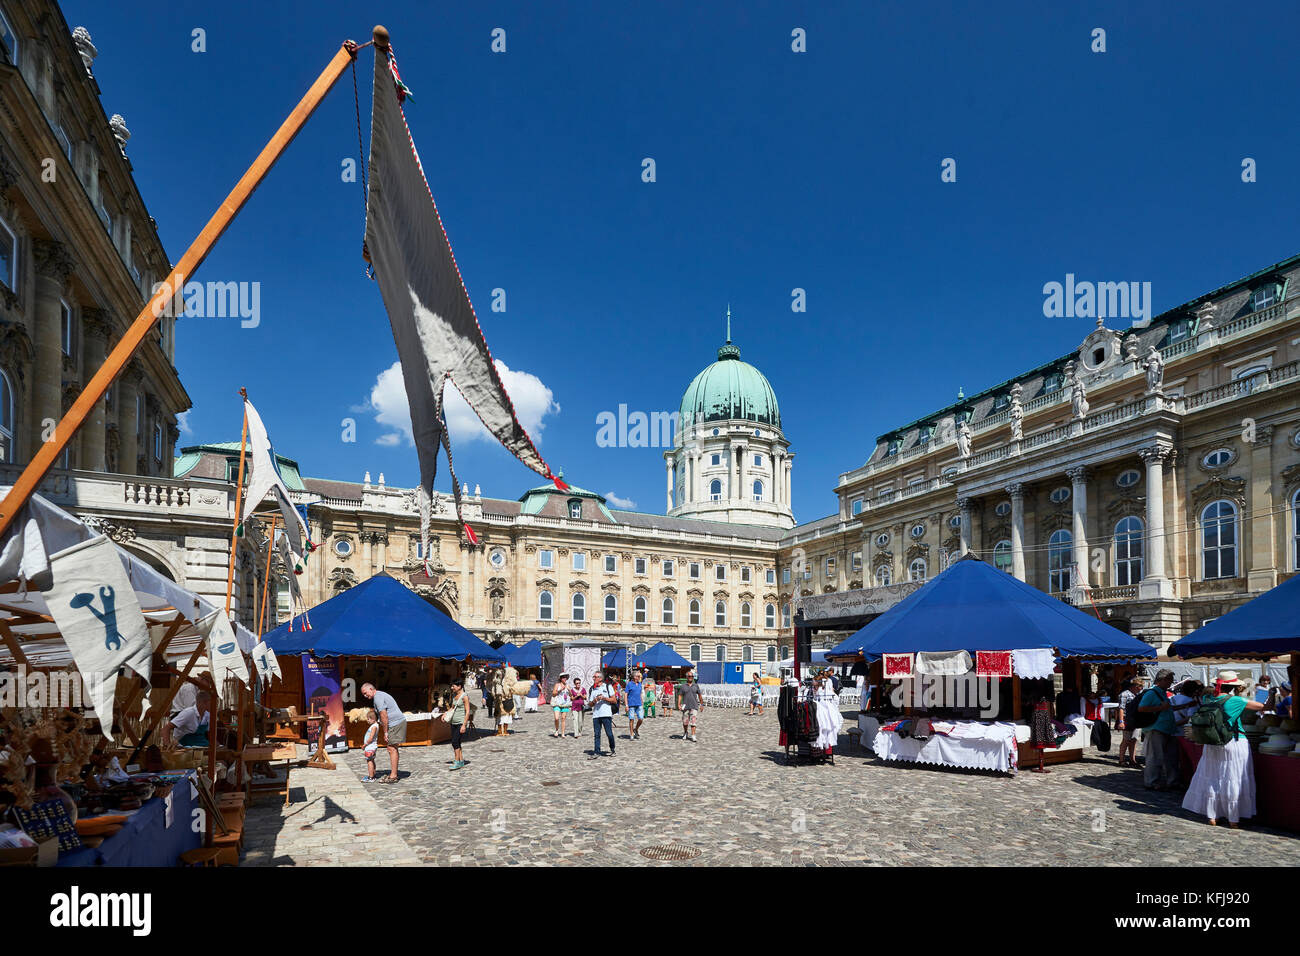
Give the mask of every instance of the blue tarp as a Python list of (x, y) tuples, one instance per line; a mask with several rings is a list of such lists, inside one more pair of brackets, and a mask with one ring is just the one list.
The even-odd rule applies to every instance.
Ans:
[(312, 609), (309, 614), (313, 629), (301, 630), (301, 617), (293, 619), (294, 630), (290, 633), (288, 622), (265, 635), (265, 640), (278, 656), (309, 653), (316, 657), (342, 656), (365, 657), (464, 659), (468, 657), (484, 661), (504, 661), (504, 656), (402, 584), (388, 575), (380, 574), (358, 584)]
[(961, 559), (839, 645), (831, 653), (878, 655), (884, 653), (1005, 650), (1055, 648), (1058, 657), (1135, 659), (1156, 657), (1156, 649), (1037, 589), (977, 558)]
[(1300, 651), (1300, 574), (1264, 593), (1242, 606), (1208, 623), (1172, 645), (1169, 654), (1183, 657), (1227, 657), (1245, 655), (1271, 656)]
[[(642, 654), (632, 654), (632, 665), (656, 668), (663, 667), (675, 667), (688, 668), (692, 666), (690, 661), (676, 652), (665, 642), (661, 641), (650, 647)], [(620, 648), (607, 653), (602, 660), (602, 667), (626, 668), (628, 653), (627, 648)]]
[(540, 668), (542, 664), (542, 646), (540, 640), (534, 639), (522, 645), (507, 644), (499, 649), (504, 653), (508, 662), (517, 668)]

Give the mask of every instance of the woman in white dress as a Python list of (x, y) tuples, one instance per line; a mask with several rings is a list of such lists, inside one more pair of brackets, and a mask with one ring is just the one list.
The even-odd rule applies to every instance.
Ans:
[(1263, 710), (1265, 705), (1244, 697), (1245, 684), (1234, 671), (1220, 671), (1219, 676), (1222, 695), (1206, 695), (1204, 703), (1221, 703), (1229, 724), (1236, 732), (1234, 738), (1224, 745), (1205, 745), (1193, 778), (1182, 803), (1183, 808), (1206, 816), (1210, 825), (1216, 825), (1219, 815), (1226, 815), (1232, 828), (1237, 828), (1241, 817), (1253, 817), (1256, 811), (1255, 784), (1252, 753), (1241, 729), (1240, 718), (1245, 710)]
[(819, 749), (830, 750), (838, 741), (838, 737), (843, 724), (843, 717), (840, 711), (838, 696), (828, 673), (823, 673), (814, 680), (813, 695), (818, 723), (818, 734), (814, 746)]

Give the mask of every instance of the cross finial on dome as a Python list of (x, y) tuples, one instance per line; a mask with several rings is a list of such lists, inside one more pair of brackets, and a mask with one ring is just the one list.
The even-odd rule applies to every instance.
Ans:
[(727, 305), (727, 327), (726, 344), (731, 344), (732, 339), (731, 334), (731, 315), (729, 303)]

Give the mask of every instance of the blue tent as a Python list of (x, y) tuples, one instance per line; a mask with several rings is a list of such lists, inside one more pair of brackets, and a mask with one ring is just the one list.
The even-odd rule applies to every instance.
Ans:
[(1270, 657), (1300, 650), (1300, 576), (1295, 576), (1230, 612), (1212, 621), (1170, 646), (1170, 654), (1182, 657)]
[(1157, 656), (1154, 648), (974, 557), (960, 560), (867, 625), (832, 651), (851, 654), (858, 650), (868, 656), (886, 653), (1004, 650), (1054, 648), (1059, 658), (1145, 660)]
[(392, 577), (380, 573), (310, 610), (311, 630), (301, 630), (301, 617), (293, 619), (294, 630), (290, 633), (288, 622), (265, 635), (264, 639), (278, 656), (309, 653), (316, 657), (340, 656), (406, 658), (476, 659), (486, 661), (502, 661), (505, 657)]
[[(673, 650), (671, 646), (661, 641), (648, 648), (641, 654), (632, 654), (632, 666), (659, 668), (676, 667), (689, 668), (693, 666), (691, 662)], [(626, 669), (628, 665), (628, 651), (625, 647), (609, 651), (602, 659), (602, 667)]]
[(542, 645), (540, 640), (534, 639), (522, 645), (505, 644), (500, 650), (505, 654), (506, 661), (517, 668), (540, 668), (542, 664)]

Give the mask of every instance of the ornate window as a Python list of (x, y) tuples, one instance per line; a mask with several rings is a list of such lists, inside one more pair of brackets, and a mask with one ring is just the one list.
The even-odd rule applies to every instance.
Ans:
[(892, 570), (887, 566), (883, 565), (875, 571), (875, 582), (877, 587), (889, 587), (892, 583)]
[(345, 538), (339, 538), (334, 545), (334, 549), (337, 555), (341, 557), (346, 557), (352, 554), (353, 548), (351, 541)]
[(634, 601), (634, 623), (643, 624), (647, 623), (647, 602), (645, 596), (637, 596)]
[(1225, 466), (1231, 463), (1234, 459), (1234, 454), (1232, 450), (1228, 448), (1219, 448), (1207, 453), (1202, 459), (1203, 465), (1208, 468), (1216, 468)]
[(689, 659), (693, 662), (699, 662), (701, 659), (701, 645), (697, 643), (690, 644), (689, 653)]
[(699, 626), (701, 623), (701, 606), (698, 599), (692, 599), (688, 605), (689, 614), (688, 623), (693, 626)]
[(751, 605), (747, 602), (742, 602), (740, 610), (740, 626), (743, 628), (748, 628), (752, 626), (752, 620)]
[(1293, 570), (1300, 570), (1300, 490), (1296, 491), (1291, 500), (1293, 543)]
[(914, 582), (918, 581), (925, 582), (927, 575), (927, 563), (925, 559), (918, 557), (913, 560), (909, 566), (909, 580)]
[(715, 604), (715, 626), (724, 628), (727, 624), (727, 609), (724, 601), (719, 600)]
[(725, 564), (719, 563), (715, 567), (715, 580), (719, 582), (725, 582), (727, 578), (727, 568)]
[(1235, 504), (1225, 499), (1209, 504), (1201, 513), (1202, 540), (1203, 580), (1237, 577), (1237, 509)]
[(604, 621), (607, 623), (613, 623), (617, 622), (618, 616), (616, 595), (609, 594), (604, 597)]
[(774, 664), (777, 660), (777, 649), (775, 645), (769, 645), (766, 650), (767, 661)]
[(726, 645), (722, 644), (717, 644), (715, 647), (715, 662), (724, 662), (727, 660), (726, 651)]
[(643, 557), (638, 557), (634, 559), (634, 573), (638, 575), (645, 575), (647, 572), (647, 559)]
[(14, 459), (15, 412), (14, 392), (10, 378), (5, 371), (0, 370), (0, 463), (11, 463)]
[(671, 559), (663, 559), (662, 564), (661, 573), (663, 577), (670, 577), (674, 576), (675, 568), (675, 562)]
[(753, 499), (756, 501), (760, 502), (764, 500), (764, 486), (762, 480), (755, 480), (752, 487)]
[(1050, 500), (1055, 503), (1062, 503), (1070, 499), (1071, 493), (1071, 489), (1066, 486), (1062, 486), (1053, 490), (1049, 496)]
[(875, 543), (877, 546), (882, 548), (888, 545), (890, 538), (889, 533), (883, 532), (876, 536)]
[(710, 482), (709, 491), (710, 500), (715, 501), (720, 501), (722, 497), (722, 482), (718, 479), (714, 479)]
[(1007, 573), (1012, 573), (1013, 569), (1012, 549), (1012, 545), (1010, 541), (1005, 539), (1000, 541), (994, 546), (993, 553), (993, 561), (994, 567)]
[(925, 536), (925, 524), (917, 524), (912, 526), (909, 533), (913, 539), (919, 539)]
[(576, 519), (580, 520), (582, 517), (582, 504), (580, 500), (572, 500), (568, 502), (569, 517), (572, 519)]
[[(769, 629), (775, 629), (776, 625), (776, 606), (770, 602), (765, 605), (765, 627)], [(1300, 556), (1300, 535), (1297, 539), (1298, 556)], [(1300, 509), (1300, 495), (1298, 497), (1297, 509)]]
[(606, 554), (604, 557), (604, 571), (607, 573), (617, 573), (617, 556), (612, 554)]
[(1119, 474), (1116, 479), (1116, 483), (1119, 487), (1124, 488), (1132, 487), (1139, 483), (1141, 479), (1141, 475), (1139, 471), (1135, 469), (1127, 469)]
[(788, 602), (782, 605), (782, 624), (783, 628), (787, 628), (791, 627), (791, 613), (789, 603)]
[(1115, 528), (1115, 572), (1114, 583), (1118, 586), (1136, 585), (1143, 577), (1144, 522), (1136, 516), (1128, 516), (1119, 521)]
[(554, 551), (550, 549), (542, 549), (538, 551), (538, 566), (542, 569), (551, 569), (554, 565)]
[(662, 623), (665, 625), (671, 625), (675, 624), (675, 601), (671, 598), (664, 598), (662, 604)]
[(554, 598), (552, 593), (548, 590), (544, 590), (539, 593), (538, 615), (538, 619), (545, 621), (553, 620), (554, 606)]
[[(2, 217), (0, 220), (0, 283), (12, 292), (16, 292), (18, 283), (17, 276), (18, 243), (16, 234)], [(0, 21), (0, 29), (4, 28), (2, 21)]]
[(961, 524), (961, 514), (956, 514), (951, 516), (948, 523), (951, 530), (960, 530)]
[(1048, 552), (1049, 572), (1049, 592), (1054, 594), (1068, 591), (1071, 585), (1072, 547), (1072, 533), (1062, 528), (1052, 533), (1049, 542)]
[(586, 600), (585, 595), (581, 592), (577, 592), (572, 595), (571, 614), (571, 620), (575, 622), (581, 622), (585, 621)]

